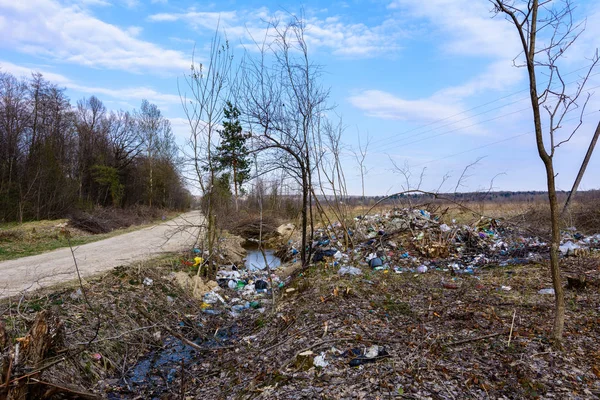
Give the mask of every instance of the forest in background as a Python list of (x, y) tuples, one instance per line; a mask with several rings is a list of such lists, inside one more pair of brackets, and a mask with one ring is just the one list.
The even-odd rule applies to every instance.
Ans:
[(94, 96), (79, 100), (74, 106), (63, 89), (45, 80), (41, 74), (34, 74), (29, 78), (18, 78), (8, 73), (0, 72), (0, 221), (19, 221), (60, 218), (76, 209), (87, 210), (100, 206), (127, 207), (141, 205), (173, 209), (189, 208), (191, 198), (178, 167), (178, 152), (169, 120), (164, 117), (157, 106), (143, 99), (139, 110), (125, 111), (108, 111), (100, 99)]

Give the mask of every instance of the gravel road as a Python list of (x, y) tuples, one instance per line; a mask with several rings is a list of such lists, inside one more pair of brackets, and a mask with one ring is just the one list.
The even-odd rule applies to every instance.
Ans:
[[(189, 248), (194, 244), (202, 217), (199, 211), (192, 211), (169, 221), (157, 225), (103, 240), (75, 247), (75, 255), (81, 276), (86, 277), (123, 265), (153, 257), (161, 253), (174, 252)], [(38, 255), (7, 261), (0, 263), (0, 298), (10, 297), (26, 291), (30, 291), (68, 281), (78, 278), (70, 248), (64, 248)]]

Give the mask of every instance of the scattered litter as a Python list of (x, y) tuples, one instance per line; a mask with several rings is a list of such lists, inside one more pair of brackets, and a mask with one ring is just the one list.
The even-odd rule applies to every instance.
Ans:
[(76, 291), (70, 294), (71, 299), (76, 300), (80, 299), (83, 295), (81, 288), (78, 288)]
[(352, 367), (356, 367), (368, 363), (372, 363), (378, 360), (389, 356), (388, 352), (387, 352), (383, 346), (374, 345), (367, 348), (355, 348), (342, 353), (341, 357), (353, 357), (348, 364)]
[(360, 275), (363, 273), (362, 272), (359, 268), (350, 266), (343, 266), (338, 270), (338, 274), (341, 275), (354, 275), (352, 276)]
[(554, 295), (555, 293), (554, 289), (552, 288), (546, 288), (538, 291), (538, 294), (547, 295)]
[(145, 277), (143, 281), (143, 284), (147, 286), (152, 286), (153, 282), (153, 279), (146, 277)]
[(323, 352), (322, 353), (314, 358), (313, 363), (315, 367), (326, 368), (329, 364), (325, 359), (326, 354), (327, 353)]
[(579, 249), (582, 247), (581, 246), (571, 241), (567, 241), (567, 242), (560, 246), (559, 247), (559, 251), (565, 256), (567, 256), (575, 252), (575, 250)]

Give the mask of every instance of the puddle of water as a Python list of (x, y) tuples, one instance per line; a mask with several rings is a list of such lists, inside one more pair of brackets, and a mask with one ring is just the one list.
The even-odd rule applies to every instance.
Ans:
[[(261, 270), (266, 268), (265, 260), (262, 253), (257, 249), (247, 250), (247, 255), (245, 263), (245, 267), (249, 270)], [(282, 264), (280, 258), (276, 257), (273, 250), (265, 250), (266, 259), (268, 264), (269, 268), (273, 269), (278, 267)]]
[[(160, 395), (179, 377), (182, 361), (186, 366), (194, 362), (198, 362), (198, 358), (204, 356), (197, 353), (196, 349), (183, 343), (174, 337), (168, 336), (163, 343), (163, 348), (152, 352), (138, 362), (128, 374), (126, 378), (133, 392), (144, 392), (149, 394), (149, 399), (161, 399)], [(208, 348), (218, 348), (226, 345), (237, 336), (237, 326), (220, 328), (215, 335), (205, 341), (195, 340), (196, 344)], [(111, 400), (119, 400), (129, 398), (130, 393), (126, 390), (122, 392), (112, 392), (107, 396)]]

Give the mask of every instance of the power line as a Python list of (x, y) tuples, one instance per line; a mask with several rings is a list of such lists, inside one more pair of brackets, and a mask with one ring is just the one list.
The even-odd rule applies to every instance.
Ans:
[[(518, 138), (524, 136), (533, 134), (535, 132), (530, 130), (529, 132), (522, 133), (506, 138), (490, 143), (466, 150), (448, 155), (428, 161), (411, 166), (413, 167), (417, 167), (433, 163), (440, 161), (460, 155), (492, 146), (501, 143)], [(593, 114), (600, 112), (600, 110), (585, 113), (582, 117), (586, 117)], [(569, 122), (581, 118), (578, 116), (565, 120), (564, 123)], [(380, 173), (378, 174), (373, 174), (370, 176), (380, 176), (389, 173)]]
[[(530, 89), (524, 89), (519, 91), (518, 91), (476, 106), (450, 116), (433, 121), (427, 124), (416, 127), (394, 135), (379, 139), (375, 139), (372, 143), (377, 143), (410, 133), (454, 118), (467, 113), (511, 97), (524, 92), (526, 92)], [(475, 117), (519, 102), (529, 97), (524, 97), (511, 102), (462, 119), (457, 121), (453, 121), (441, 126), (436, 127), (431, 129), (409, 137), (416, 136), (425, 133), (466, 120), (470, 119)], [(588, 65), (563, 75), (564, 76), (568, 76), (590, 67), (592, 65)], [(576, 80), (567, 83), (567, 85), (577, 82)], [(592, 77), (600, 74), (600, 73), (596, 73), (589, 76)], [(384, 144), (387, 145), (389, 141)]]
[[(530, 106), (519, 110), (504, 114), (462, 127), (460, 127), (434, 135), (409, 142), (401, 142), (405, 139), (415, 138), (438, 129), (439, 127), (413, 135), (395, 140), (396, 141), (390, 141), (385, 144), (387, 148), (392, 144), (398, 146), (404, 146), (424, 141), (430, 139), (446, 135), (455, 132), (479, 125), (479, 124), (496, 120), (501, 118), (519, 113), (530, 109)], [(505, 106), (501, 106), (494, 109), (486, 111), (470, 117), (445, 125), (444, 126), (452, 125), (457, 122), (461, 122), (497, 109), (503, 108)], [(598, 89), (600, 85), (587, 89), (589, 90)], [(518, 100), (507, 105), (513, 104), (521, 100)], [(600, 75), (599, 73), (590, 76)], [(383, 147), (375, 147), (375, 149), (379, 148)]]

